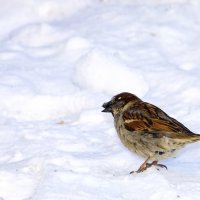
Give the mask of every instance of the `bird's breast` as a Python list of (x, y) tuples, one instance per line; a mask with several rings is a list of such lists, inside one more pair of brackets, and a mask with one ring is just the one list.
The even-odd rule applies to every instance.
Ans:
[(144, 149), (146, 148), (143, 148), (145, 145), (142, 141), (139, 134), (138, 133), (133, 131), (133, 132), (128, 131), (125, 127), (124, 128), (123, 122), (120, 118), (115, 119), (115, 127), (118, 135), (120, 139), (124, 146), (128, 148), (129, 150), (138, 154), (144, 157), (145, 157), (149, 156), (149, 152)]

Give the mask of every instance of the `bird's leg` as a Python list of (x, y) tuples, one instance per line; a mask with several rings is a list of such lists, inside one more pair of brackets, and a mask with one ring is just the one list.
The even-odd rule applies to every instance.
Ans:
[(158, 161), (154, 161), (151, 163), (147, 163), (149, 159), (149, 156), (145, 161), (139, 168), (137, 171), (131, 171), (130, 174), (131, 174), (135, 172), (140, 173), (144, 171), (154, 165), (155, 166), (162, 167), (160, 168), (165, 168), (167, 170), (168, 169), (167, 166), (166, 166), (162, 164), (158, 164)]
[(147, 163), (149, 159), (149, 156), (145, 161), (139, 168), (137, 171), (131, 171), (130, 174), (134, 173), (135, 172), (139, 173), (145, 171), (149, 166), (149, 164)]
[(147, 164), (147, 168), (148, 168), (154, 165), (155, 166), (162, 167), (160, 168), (165, 168), (167, 170), (168, 169), (167, 166), (166, 166), (162, 164), (158, 164), (158, 161), (153, 161), (153, 162), (149, 164), (148, 162)]

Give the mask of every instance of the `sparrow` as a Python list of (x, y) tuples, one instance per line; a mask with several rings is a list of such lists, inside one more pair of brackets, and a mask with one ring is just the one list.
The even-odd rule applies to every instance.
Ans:
[(156, 166), (168, 169), (164, 164), (158, 164), (158, 161), (174, 156), (179, 149), (183, 148), (186, 144), (195, 142), (200, 140), (200, 135), (196, 134), (191, 131), (178, 121), (167, 114), (162, 110), (154, 105), (143, 101), (135, 95), (127, 92), (123, 92), (114, 96), (111, 100), (107, 102), (102, 105), (103, 109), (102, 112), (109, 112), (113, 115), (114, 119), (114, 124), (118, 135), (122, 143), (131, 151), (145, 158), (145, 160), (142, 164), (137, 171), (133, 171), (129, 173), (135, 172), (139, 173), (144, 171), (152, 166)]

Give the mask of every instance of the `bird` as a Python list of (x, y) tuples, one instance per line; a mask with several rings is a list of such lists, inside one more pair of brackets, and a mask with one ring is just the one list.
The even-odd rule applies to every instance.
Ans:
[(131, 151), (145, 158), (145, 161), (141, 165), (136, 171), (131, 171), (130, 174), (135, 172), (140, 173), (144, 171), (153, 166), (159, 167), (168, 169), (166, 165), (160, 164), (158, 162), (164, 159), (175, 156), (178, 150), (182, 149), (186, 144), (192, 143), (200, 140), (200, 135), (196, 134), (191, 131), (181, 123), (175, 119), (171, 117), (166, 113), (158, 107), (154, 105), (147, 102), (142, 101), (140, 98), (133, 94), (128, 92), (123, 92), (116, 95), (110, 100), (102, 105), (103, 109), (102, 112), (106, 112), (111, 113), (114, 118), (114, 123), (116, 131), (122, 143)]

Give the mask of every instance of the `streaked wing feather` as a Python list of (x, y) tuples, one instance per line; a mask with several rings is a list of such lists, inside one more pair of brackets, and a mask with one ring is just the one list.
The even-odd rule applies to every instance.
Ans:
[(163, 111), (157, 107), (153, 105), (148, 103), (142, 102), (143, 103), (133, 104), (135, 105), (123, 113), (123, 117), (124, 123), (125, 128), (129, 130), (136, 131), (154, 133), (158, 132), (161, 133), (172, 133), (176, 133), (183, 136), (193, 134), (191, 131), (182, 124), (173, 118), (169, 116)]

